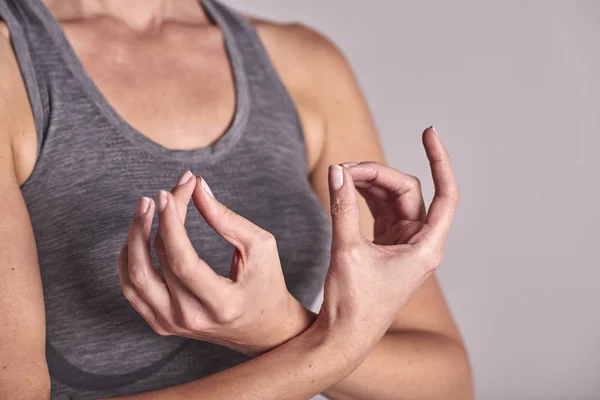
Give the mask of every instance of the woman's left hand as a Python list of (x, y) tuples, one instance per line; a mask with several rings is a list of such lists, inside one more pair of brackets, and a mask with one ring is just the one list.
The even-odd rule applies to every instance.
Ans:
[[(132, 305), (159, 335), (176, 335), (223, 345), (246, 354), (255, 355), (271, 350), (304, 331), (314, 320), (314, 315), (303, 307), (287, 290), (277, 250), (275, 238), (269, 233), (229, 209), (213, 197), (205, 181), (186, 170), (179, 183), (171, 192), (161, 191), (158, 195), (159, 221), (158, 230), (154, 244), (163, 273), (164, 280), (152, 265), (151, 252), (151, 227), (155, 206), (150, 198), (141, 198), (126, 241), (119, 257), (119, 273), (123, 293)], [(220, 276), (197, 255), (183, 226), (190, 197), (206, 221), (216, 232), (235, 247), (229, 278)]]

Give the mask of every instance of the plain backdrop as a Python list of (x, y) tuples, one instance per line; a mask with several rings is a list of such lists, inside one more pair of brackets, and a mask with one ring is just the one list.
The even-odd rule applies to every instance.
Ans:
[(282, 21), (299, 21), (316, 28), (338, 44), (354, 68), (376, 120), (389, 165), (422, 178), (425, 198), (429, 200), (433, 190), (420, 136), (425, 127), (434, 123), (450, 153), (463, 196), (439, 275), (448, 300), (468, 346), (475, 375), (477, 400), (515, 399), (558, 400), (600, 399), (600, 196), (600, 1), (491, 1), (303, 0), (224, 0), (228, 4), (252, 14)]

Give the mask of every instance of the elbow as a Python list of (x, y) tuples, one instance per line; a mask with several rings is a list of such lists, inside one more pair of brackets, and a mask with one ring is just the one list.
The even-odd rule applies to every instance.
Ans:
[(422, 398), (441, 400), (474, 400), (474, 381), (472, 368), (468, 352), (464, 344), (460, 338), (439, 334), (434, 334), (437, 345), (435, 349), (436, 356), (434, 356), (438, 368), (435, 377), (431, 376), (429, 389), (434, 389)]
[(449, 387), (449, 392), (445, 399), (470, 400), (474, 400), (474, 383), (472, 367), (468, 353), (463, 343), (459, 342), (454, 342), (454, 355), (452, 365), (451, 379), (452, 383)]

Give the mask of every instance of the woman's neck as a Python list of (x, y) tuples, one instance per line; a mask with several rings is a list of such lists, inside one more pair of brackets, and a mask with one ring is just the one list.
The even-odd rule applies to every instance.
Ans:
[(209, 21), (198, 0), (75, 0), (42, 0), (54, 15), (57, 20), (68, 20), (85, 19), (97, 17), (106, 17), (117, 20), (126, 24), (136, 31), (150, 32), (158, 29), (166, 22), (174, 22), (192, 24), (203, 24)]

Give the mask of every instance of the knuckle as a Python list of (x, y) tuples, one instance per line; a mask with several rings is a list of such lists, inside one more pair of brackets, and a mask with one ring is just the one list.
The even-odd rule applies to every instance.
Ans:
[(275, 237), (271, 232), (264, 230), (260, 229), (257, 235), (257, 239), (261, 246), (268, 249), (272, 249), (277, 247), (277, 242)]
[(231, 217), (236, 214), (228, 207), (224, 205), (223, 204), (222, 211), (222, 215), (225, 217)]
[(242, 314), (242, 307), (239, 306), (239, 303), (232, 301), (220, 303), (215, 308), (215, 316), (218, 323), (225, 324), (230, 324), (234, 322), (240, 318)]
[(432, 272), (436, 270), (441, 264), (443, 260), (444, 254), (443, 249), (441, 249), (436, 246), (427, 245), (421, 247), (419, 253), (421, 261), (421, 264), (426, 272)]
[(134, 304), (137, 300), (136, 292), (135, 289), (129, 286), (122, 286), (122, 292), (124, 297), (132, 304)]
[(350, 214), (353, 211), (354, 205), (350, 202), (346, 200), (340, 199), (336, 199), (332, 202), (331, 207), (331, 212), (332, 216), (342, 216)]
[(247, 249), (248, 252), (251, 253), (258, 251), (262, 253), (276, 251), (277, 247), (277, 241), (274, 235), (268, 231), (260, 229), (255, 233), (253, 235), (253, 240), (248, 244)]
[(376, 169), (381, 166), (381, 164), (375, 161), (369, 160), (368, 161), (364, 161), (360, 162), (359, 166), (369, 168)]
[(179, 318), (178, 322), (179, 326), (186, 330), (194, 332), (201, 332), (204, 328), (202, 321), (202, 319), (198, 313), (189, 311), (187, 309), (183, 309)]
[(460, 197), (461, 197), (460, 191), (458, 187), (454, 187), (450, 189), (449, 194), (449, 195), (456, 204), (460, 201)]
[(342, 261), (346, 264), (353, 265), (359, 263), (361, 259), (361, 251), (357, 245), (347, 245), (336, 250), (335, 255), (338, 261)]
[(376, 162), (372, 161), (366, 161), (361, 163), (355, 168), (359, 171), (366, 176), (368, 180), (375, 181), (379, 177), (380, 169), (380, 164)]
[(189, 263), (182, 259), (176, 259), (178, 260), (174, 260), (171, 264), (171, 269), (172, 271), (179, 279), (184, 280), (189, 275), (191, 267)]
[(137, 288), (142, 288), (147, 280), (146, 272), (142, 266), (138, 263), (131, 263), (129, 266), (129, 278), (133, 286)]
[(421, 184), (421, 180), (417, 177), (413, 175), (408, 175), (410, 179), (410, 183), (415, 189), (419, 189), (420, 190), (422, 186)]
[(170, 332), (155, 324), (152, 328), (154, 331), (156, 333), (161, 336), (170, 336), (172, 335)]

